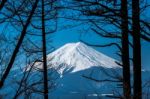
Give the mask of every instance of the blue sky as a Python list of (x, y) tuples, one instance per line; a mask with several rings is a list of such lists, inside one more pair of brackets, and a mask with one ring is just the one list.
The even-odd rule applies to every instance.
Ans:
[[(89, 29), (88, 28), (85, 34), (83, 30), (84, 25), (81, 26), (69, 29), (65, 29), (61, 31), (59, 31), (53, 34), (52, 39), (53, 43), (51, 44), (56, 47), (56, 49), (66, 44), (66, 43), (75, 42), (79, 42), (81, 38), (85, 41), (90, 43), (91, 44), (105, 44), (109, 42), (110, 42), (110, 40), (100, 37), (94, 33)], [(150, 57), (150, 43), (146, 42), (143, 39), (142, 42), (142, 64), (144, 68), (149, 69), (150, 69), (150, 59), (149, 61)], [(116, 51), (119, 51), (115, 48), (117, 47), (105, 47), (105, 48), (103, 47), (99, 48), (95, 47), (95, 49), (109, 56), (118, 60), (120, 60), (120, 58), (116, 55)], [(80, 37), (80, 35), (82, 32), (82, 37)], [(116, 41), (117, 43), (117, 40)]]
[[(65, 19), (60, 19), (61, 23), (60, 25), (67, 25), (62, 27), (58, 31), (51, 35), (50, 34), (50, 38), (52, 41), (51, 45), (53, 45), (56, 49), (66, 44), (66, 43), (75, 42), (79, 42), (80, 40), (81, 39), (85, 41), (90, 43), (91, 44), (105, 44), (109, 42), (111, 42), (112, 41), (104, 38), (102, 38), (100, 37), (94, 33), (90, 30), (90, 26), (88, 26), (85, 24), (80, 24), (79, 22), (67, 20)], [(142, 63), (143, 67), (150, 70), (150, 43), (146, 42), (142, 40)], [(104, 48), (94, 48), (97, 50), (109, 56), (118, 60), (120, 60), (120, 59), (116, 54), (117, 51), (116, 47), (108, 47)], [(7, 29), (8, 34), (15, 35), (16, 35), (14, 30), (11, 28), (10, 27), (8, 31)], [(146, 17), (146, 19), (150, 19), (149, 16), (150, 16), (150, 12), (148, 9), (145, 13)], [(73, 24), (79, 25), (78, 26), (71, 28), (67, 28), (68, 25), (72, 25)], [(1, 32), (4, 27), (5, 26), (1, 25), (0, 30)], [(117, 40), (114, 42), (118, 42)], [(150, 0), (147, 1), (150, 2)]]

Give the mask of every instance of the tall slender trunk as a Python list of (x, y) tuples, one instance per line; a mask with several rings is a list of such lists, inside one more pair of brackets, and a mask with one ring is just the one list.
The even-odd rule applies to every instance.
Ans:
[(21, 35), (17, 44), (14, 50), (9, 63), (1, 79), (0, 84), (0, 89), (2, 87), (5, 81), (5, 80), (7, 77), (13, 65), (16, 58), (17, 54), (19, 51), (21, 45), (23, 41), (26, 34), (26, 31), (29, 25), (33, 15), (35, 11), (39, 0), (36, 0), (34, 5), (27, 20), (25, 25), (24, 25), (23, 29), (21, 33)]
[(122, 31), (122, 55), (123, 71), (123, 86), (124, 98), (126, 99), (130, 99), (131, 93), (130, 78), (130, 67), (129, 52), (129, 46), (128, 41), (129, 43), (128, 34), (128, 15), (127, 4), (127, 0), (122, 0), (121, 3), (121, 17), (122, 23), (121, 27)]
[(0, 4), (0, 10), (2, 10), (4, 6), (7, 1), (8, 0), (2, 0)]
[(48, 99), (48, 83), (47, 70), (47, 61), (46, 48), (46, 39), (45, 26), (45, 16), (44, 18), (45, 14), (44, 11), (45, 13), (44, 9), (45, 11), (44, 6), (44, 0), (42, 0), (42, 41), (43, 45), (42, 43), (43, 47), (43, 66), (44, 72), (43, 70), (44, 80), (44, 99)]
[(133, 89), (134, 95), (134, 99), (142, 99), (142, 87), (141, 72), (141, 48), (140, 33), (140, 11), (139, 4), (139, 0), (132, 0), (132, 18), (133, 26), (132, 24), (133, 34), (133, 62), (134, 78), (134, 84), (133, 88), (135, 89)]

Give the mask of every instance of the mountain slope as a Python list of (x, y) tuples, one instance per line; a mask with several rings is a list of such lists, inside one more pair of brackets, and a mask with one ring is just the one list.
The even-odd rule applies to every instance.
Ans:
[[(79, 42), (75, 43), (69, 43), (60, 48), (53, 52), (48, 55), (48, 63), (49, 67), (53, 66), (55, 68), (59, 68), (60, 65), (64, 65), (63, 66), (60, 70), (61, 74), (66, 68), (71, 69), (71, 68), (73, 69), (72, 72), (75, 72), (86, 69), (91, 68), (91, 66), (100, 66), (106, 68), (119, 68), (121, 67), (117, 65), (119, 64), (116, 64), (115, 60), (103, 54), (88, 46), (83, 43)], [(42, 68), (42, 66), (41, 64), (37, 64), (36, 67), (41, 68)]]

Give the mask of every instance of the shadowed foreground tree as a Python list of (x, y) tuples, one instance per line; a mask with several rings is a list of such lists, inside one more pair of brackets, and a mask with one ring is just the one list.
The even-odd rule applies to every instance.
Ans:
[(128, 1), (126, 0), (121, 0), (121, 19), (122, 23), (121, 24), (122, 36), (121, 40), (122, 44), (121, 43), (122, 47), (122, 50), (121, 55), (122, 53), (121, 59), (122, 57), (123, 74), (123, 86), (124, 98), (126, 99), (130, 99), (131, 97), (131, 92), (130, 77), (130, 66), (129, 51), (129, 38), (128, 40), (129, 36), (128, 21), (128, 10), (127, 5), (128, 7)]
[(9, 63), (8, 66), (7, 66), (5, 71), (1, 79), (0, 84), (0, 89), (2, 87), (10, 71), (12, 67), (18, 52), (23, 41), (26, 34), (27, 29), (29, 25), (33, 15), (36, 8), (39, 0), (36, 0), (31, 11), (27, 20), (24, 26), (22, 31), (18, 42), (14, 50)]
[(41, 19), (42, 23), (42, 41), (43, 45), (42, 43), (43, 47), (43, 68), (44, 72), (43, 70), (44, 80), (44, 99), (48, 99), (48, 79), (47, 74), (48, 76), (47, 71), (47, 55), (46, 51), (47, 53), (46, 47), (47, 43), (46, 42), (46, 37), (45, 24), (45, 11), (44, 0), (42, 0), (42, 19), (41, 17), (42, 21)]
[(133, 24), (132, 24), (133, 40), (133, 71), (134, 79), (133, 90), (134, 94), (133, 98), (136, 99), (142, 99), (142, 85), (141, 70), (141, 42), (140, 38), (141, 40), (140, 35), (141, 35), (140, 22), (140, 1), (138, 0), (132, 0), (132, 20)]
[[(50, 85), (49, 83), (50, 79), (47, 79), (49, 78), (47, 77), (52, 75), (48, 75), (48, 69), (47, 60), (47, 47), (48, 43), (51, 43), (47, 41), (48, 35), (55, 32), (57, 28), (57, 21), (56, 17), (57, 13), (56, 5), (57, 7), (57, 3), (56, 1), (58, 0), (49, 1), (45, 0), (41, 0), (41, 1), (38, 6), (38, 8), (35, 12), (33, 17), (32, 18), (31, 24), (27, 33), (28, 35), (34, 37), (32, 38), (40, 37), (41, 42), (37, 45), (35, 44), (38, 42), (33, 42), (31, 43), (37, 47), (35, 48), (39, 48), (38, 49), (37, 53), (42, 53), (42, 61), (40, 61), (44, 64), (41, 64), (42, 66), (41, 70), (39, 71), (43, 73), (43, 81), (45, 81), (41, 84), (43, 84), (43, 91), (42, 89), (43, 93), (41, 94), (43, 94), (45, 99), (48, 99), (48, 90), (50, 89), (49, 86)], [(28, 49), (29, 53), (30, 52), (34, 52), (34, 50), (32, 51), (32, 49)], [(51, 47), (48, 48), (50, 51), (51, 49)], [(31, 40), (30, 36), (29, 38), (30, 38), (31, 42), (33, 39)], [(36, 49), (35, 52), (36, 54)]]
[[(36, 31), (37, 31), (43, 35), (38, 35), (41, 36), (42, 38), (42, 51), (43, 61), (42, 59), (43, 64), (43, 68), (42, 73), (43, 73), (43, 77), (44, 83), (43, 81), (44, 86), (44, 90), (43, 90), (44, 95), (44, 99), (48, 99), (49, 87), (48, 71), (47, 58), (47, 46), (49, 42), (47, 40), (48, 35), (55, 32), (57, 28), (57, 20), (56, 18), (57, 14), (57, 10), (56, 8), (57, 4), (57, 0), (50, 1), (42, 0), (41, 3), (41, 9), (38, 9), (40, 10), (36, 12), (37, 14), (36, 14), (37, 16), (34, 17), (36, 21), (36, 17), (37, 18), (39, 19), (38, 22), (41, 23), (37, 25), (37, 21), (32, 22), (32, 28)], [(33, 35), (37, 35), (33, 31)], [(41, 18), (38, 18), (38, 14), (40, 17)], [(50, 46), (49, 49), (51, 49)]]

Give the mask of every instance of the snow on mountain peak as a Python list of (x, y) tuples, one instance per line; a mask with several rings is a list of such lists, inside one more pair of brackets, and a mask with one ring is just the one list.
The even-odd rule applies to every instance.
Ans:
[[(48, 67), (49, 68), (59, 68), (60, 73), (63, 74), (64, 71), (69, 70), (71, 69), (72, 71), (70, 72), (75, 72), (87, 69), (92, 67), (96, 67), (99, 66), (105, 68), (120, 68), (120, 67), (117, 63), (116, 65), (116, 60), (113, 59), (97, 51), (91, 47), (81, 42), (76, 42), (78, 43), (69, 43), (63, 46), (51, 53), (47, 55)], [(40, 68), (42, 68), (42, 64), (41, 63), (37, 63), (36, 65), (35, 63), (35, 67)]]
[(115, 61), (117, 61), (103, 54), (88, 46), (83, 43), (79, 42), (75, 43), (69, 43), (60, 48), (53, 52), (48, 55), (48, 60), (52, 60), (47, 62), (49, 63), (47, 64), (51, 64), (56, 67), (61, 65), (63, 65), (61, 64), (66, 65), (63, 69), (62, 67), (62, 71), (67, 68), (69, 68), (67, 69), (73, 68), (72, 72), (74, 72), (90, 68), (93, 66), (100, 66), (106, 68), (117, 68), (121, 67), (117, 65)]

